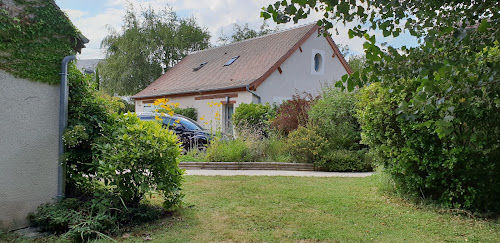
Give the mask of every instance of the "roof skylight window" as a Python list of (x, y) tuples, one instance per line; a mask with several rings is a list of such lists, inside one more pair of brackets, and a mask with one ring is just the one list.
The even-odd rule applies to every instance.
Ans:
[(228, 66), (232, 64), (235, 60), (239, 58), (241, 56), (237, 56), (233, 57), (227, 62), (226, 63), (224, 66)]

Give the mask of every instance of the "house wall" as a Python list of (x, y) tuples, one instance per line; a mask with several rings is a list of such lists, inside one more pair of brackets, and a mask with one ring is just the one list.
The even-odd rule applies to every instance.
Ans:
[[(298, 48), (281, 66), (282, 74), (277, 69), (258, 87), (255, 93), (259, 95), (262, 103), (275, 103), (273, 102), (282, 103), (280, 101), (290, 99), (295, 94), (297, 90), (300, 92), (304, 91), (316, 95), (320, 95), (321, 87), (327, 83), (332, 84), (336, 81), (340, 80), (343, 75), (348, 73), (337, 56), (333, 57), (334, 51), (328, 42), (325, 37), (314, 34), (301, 45), (302, 52)], [(314, 57), (316, 53), (320, 53), (322, 60), (319, 71), (314, 70)]]
[(1, 106), (0, 115), (0, 228), (14, 229), (23, 227), (28, 225), (27, 214), (35, 211), (40, 204), (50, 202), (57, 194), (57, 188), (59, 120), (59, 87), (16, 78), (0, 69), (0, 102)]
[[(198, 118), (197, 122), (205, 128), (214, 130), (221, 129), (221, 125), (226, 123), (225, 105), (210, 107), (209, 103), (213, 102), (216, 103), (225, 103), (225, 94), (237, 94), (237, 97), (230, 97), (230, 103), (234, 102), (233, 107), (235, 109), (242, 103), (253, 103), (256, 99), (253, 94), (246, 91), (240, 91), (238, 92), (223, 92), (218, 94), (202, 95), (192, 95), (180, 97), (165, 97), (169, 99), (169, 103), (179, 103), (181, 108), (195, 107), (198, 113)], [(141, 100), (135, 100), (136, 112), (140, 112), (149, 111), (154, 108), (148, 108), (152, 106), (150, 99), (146, 104)], [(217, 111), (220, 115), (220, 120), (216, 120), (215, 117)], [(209, 98), (209, 96), (220, 96), (222, 97)], [(201, 120), (202, 116), (205, 119)], [(202, 99), (199, 97), (205, 97)]]

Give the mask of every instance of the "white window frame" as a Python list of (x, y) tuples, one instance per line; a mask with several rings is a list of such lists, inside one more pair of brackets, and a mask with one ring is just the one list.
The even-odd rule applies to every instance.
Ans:
[[(312, 50), (311, 63), (311, 74), (316, 75), (324, 75), (325, 57), (325, 51), (321, 50), (314, 49)], [(321, 55), (321, 59), (320, 64), (318, 71), (315, 70), (315, 58), (316, 54), (320, 54)]]

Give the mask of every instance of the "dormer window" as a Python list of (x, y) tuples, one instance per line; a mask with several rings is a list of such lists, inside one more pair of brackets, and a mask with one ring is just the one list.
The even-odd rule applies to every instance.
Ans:
[(235, 60), (239, 58), (241, 56), (234, 56), (236, 57), (232, 57), (229, 61), (224, 64), (224, 66), (228, 66), (232, 64)]

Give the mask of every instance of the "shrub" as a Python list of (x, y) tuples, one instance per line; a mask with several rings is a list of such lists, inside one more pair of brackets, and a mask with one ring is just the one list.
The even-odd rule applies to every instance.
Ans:
[(300, 126), (297, 130), (293, 131), (288, 135), (287, 144), (286, 148), (290, 152), (291, 158), (294, 162), (308, 163), (312, 163), (321, 159), (321, 154), (323, 153), (325, 145), (327, 144), (327, 140), (321, 136), (316, 132), (317, 128), (313, 126), (305, 127)]
[(102, 191), (89, 198), (66, 198), (52, 204), (44, 204), (39, 207), (37, 212), (29, 215), (29, 219), (33, 222), (35, 226), (39, 226), (42, 231), (48, 231), (64, 235), (74, 241), (89, 241), (98, 238), (110, 238), (106, 235), (117, 234), (121, 227), (135, 223), (148, 222), (159, 218), (164, 215), (162, 209), (150, 206), (141, 205), (137, 207), (125, 207), (118, 195), (106, 191)]
[(310, 120), (306, 128), (300, 128), (289, 134), (288, 147), (292, 154), (292, 158), (298, 162), (308, 162), (313, 163), (322, 170), (333, 171), (367, 171), (372, 170), (371, 162), (366, 155), (366, 150), (360, 144), (360, 127), (355, 116), (355, 112), (356, 94), (344, 92), (334, 87), (324, 87), (321, 98), (314, 103), (308, 112)]
[(66, 169), (67, 173), (66, 180), (66, 191), (68, 196), (72, 196), (77, 189), (85, 184), (88, 179), (85, 175), (96, 174), (92, 164), (93, 157), (92, 150), (92, 145), (96, 139), (102, 136), (102, 131), (103, 125), (112, 122), (111, 114), (114, 113), (114, 105), (109, 103), (106, 99), (102, 97), (97, 89), (97, 84), (91, 75), (83, 75), (74, 65), (70, 65), (68, 69), (69, 74), (68, 78), (69, 90), (68, 115), (68, 123), (67, 128), (63, 137), (65, 144), (65, 152), (64, 156), (66, 164)]
[(177, 107), (173, 109), (174, 113), (177, 114), (187, 117), (197, 122), (198, 116), (196, 108), (191, 107), (187, 108), (179, 108)]
[(373, 170), (371, 158), (368, 155), (365, 150), (360, 150), (356, 151), (350, 150), (330, 150), (321, 155), (321, 159), (317, 160), (314, 164), (322, 170), (331, 171), (353, 171), (358, 172), (367, 171), (371, 171)]
[[(369, 145), (376, 154), (376, 159), (392, 177), (399, 192), (414, 197), (436, 200), (448, 206), (480, 211), (489, 211), (500, 212), (500, 180), (498, 176), (500, 172), (500, 144), (498, 140), (500, 136), (500, 107), (494, 97), (498, 97), (499, 89), (484, 89), (480, 91), (466, 87), (470, 84), (466, 78), (457, 88), (461, 91), (447, 94), (447, 98), (435, 109), (430, 106), (410, 112), (402, 112), (401, 107), (415, 95), (412, 91), (416, 90), (419, 80), (399, 80), (402, 90), (391, 92), (384, 84), (376, 83), (362, 89), (359, 103), (357, 107), (359, 119), (363, 129), (363, 142)], [(415, 108), (409, 107), (402, 107), (411, 110)]]
[(210, 143), (206, 151), (206, 160), (213, 162), (239, 162), (252, 161), (251, 156), (251, 152), (244, 142), (238, 138), (233, 140), (220, 140)]
[(112, 185), (127, 205), (138, 205), (146, 192), (156, 189), (162, 191), (164, 196), (166, 210), (178, 203), (181, 198), (180, 188), (182, 177), (182, 171), (178, 167), (178, 162), (177, 158), (180, 154), (180, 150), (177, 137), (171, 131), (162, 128), (161, 124), (157, 122), (147, 122), (141, 121), (133, 114), (115, 116), (115, 123), (106, 125), (103, 130), (105, 135), (94, 144), (96, 175), (96, 179), (102, 179), (107, 184)]
[(253, 129), (248, 128), (240, 131), (240, 136), (232, 140), (223, 140), (213, 141), (208, 147), (206, 151), (205, 161), (222, 162), (261, 162), (265, 161), (274, 162), (288, 162), (290, 158), (289, 152), (286, 150), (285, 141), (278, 135), (271, 133), (266, 137), (264, 137)]
[(360, 149), (361, 131), (360, 126), (355, 116), (355, 105), (357, 100), (356, 93), (343, 92), (339, 89), (334, 87), (324, 87), (322, 92), (321, 99), (318, 99), (312, 106), (309, 111), (310, 122), (314, 124), (317, 127), (316, 132), (321, 136), (328, 139), (327, 149), (331, 150), (350, 150), (355, 151)]
[(269, 130), (270, 120), (275, 117), (275, 112), (273, 108), (268, 103), (264, 105), (262, 104), (249, 104), (241, 103), (235, 110), (233, 117), (234, 124), (237, 130), (239, 131), (247, 129), (253, 129), (267, 134)]
[(276, 116), (271, 123), (271, 127), (275, 129), (284, 135), (288, 135), (292, 131), (296, 129), (300, 126), (306, 126), (309, 119), (308, 112), (311, 106), (319, 97), (314, 97), (310, 94), (304, 92), (302, 95), (298, 94), (293, 95), (291, 100), (286, 101), (282, 104), (278, 108)]

